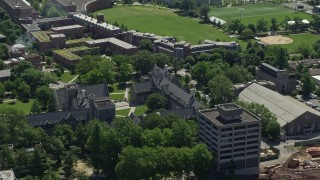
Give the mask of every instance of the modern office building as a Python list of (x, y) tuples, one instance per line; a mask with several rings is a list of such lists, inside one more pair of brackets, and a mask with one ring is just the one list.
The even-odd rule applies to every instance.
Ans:
[(236, 174), (259, 174), (261, 130), (261, 121), (255, 115), (233, 103), (228, 103), (226, 104), (221, 104), (216, 106), (216, 108), (198, 111), (199, 137), (200, 141), (206, 144), (209, 150), (210, 151), (215, 153), (217, 157), (217, 172), (224, 172), (228, 173), (230, 169), (234, 169)]

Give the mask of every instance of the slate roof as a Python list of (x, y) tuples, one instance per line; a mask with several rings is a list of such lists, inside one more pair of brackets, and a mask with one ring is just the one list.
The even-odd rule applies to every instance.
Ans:
[[(109, 96), (109, 92), (106, 84), (99, 84), (84, 86), (79, 86), (72, 84), (74, 85), (67, 85), (69, 86), (55, 91), (56, 93), (57, 99), (59, 106), (62, 106), (59, 108), (66, 109), (65, 105), (67, 104), (69, 108), (72, 107), (72, 103), (83, 108), (87, 107), (85, 101), (87, 95), (94, 94), (96, 98), (107, 97)], [(84, 95), (82, 94), (82, 90), (85, 90), (86, 94)], [(65, 92), (68, 91), (68, 93)], [(82, 101), (84, 102), (80, 102), (81, 101)]]
[(289, 96), (284, 96), (276, 92), (255, 83), (252, 83), (240, 93), (239, 98), (241, 101), (258, 103), (263, 105), (276, 115), (278, 121), (281, 127), (293, 121), (297, 118), (302, 115), (306, 112), (309, 112), (314, 114), (320, 116), (320, 112), (319, 112), (303, 103), (300, 102), (294, 99)]
[(99, 84), (84, 86), (79, 86), (79, 89), (80, 91), (84, 89), (89, 94), (87, 95), (94, 94), (95, 94), (96, 98), (99, 97), (104, 97), (109, 96), (109, 92), (106, 84), (102, 83), (104, 84)]
[(65, 119), (69, 119), (70, 116), (79, 121), (83, 121), (88, 120), (88, 109), (77, 109), (79, 110), (66, 111), (62, 111), (50, 112), (42, 114), (29, 115), (28, 118), (29, 124), (33, 126), (42, 126), (48, 124), (57, 124), (61, 122), (61, 120)]
[(163, 77), (162, 78), (156, 86), (167, 95), (171, 97), (173, 99), (177, 101), (185, 107), (194, 107), (197, 109), (202, 107), (202, 104), (195, 99), (194, 95), (187, 92), (183, 89), (170, 81), (167, 78)]
[(134, 83), (132, 87), (133, 87), (133, 91), (136, 93), (141, 93), (153, 91), (151, 90), (153, 89), (152, 82), (150, 81), (146, 82), (138, 83)]
[(196, 113), (194, 108), (192, 107), (188, 107), (186, 108), (178, 109), (174, 109), (165, 111), (161, 111), (159, 112), (160, 116), (166, 116), (172, 114), (180, 117), (186, 119), (191, 119), (196, 117)]

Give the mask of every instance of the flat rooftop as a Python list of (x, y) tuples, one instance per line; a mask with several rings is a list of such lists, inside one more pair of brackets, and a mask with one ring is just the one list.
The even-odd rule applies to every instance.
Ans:
[(59, 55), (64, 57), (70, 60), (76, 60), (80, 59), (80, 56), (79, 56), (75, 54), (74, 53), (74, 52), (88, 50), (92, 49), (94, 48), (90, 48), (85, 46), (82, 46), (78, 47), (70, 48), (59, 50), (52, 51), (55, 53), (59, 54)]
[(210, 121), (218, 126), (221, 126), (235, 124), (253, 122), (258, 122), (259, 120), (259, 119), (248, 111), (244, 109), (243, 110), (242, 114), (240, 115), (241, 117), (241, 119), (235, 120), (223, 120), (219, 115), (219, 113), (216, 107), (212, 109), (200, 110), (199, 113), (208, 118)]
[(69, 0), (56, 0), (58, 3), (64, 6), (74, 6), (77, 5), (73, 2)]
[(49, 37), (45, 32), (41, 31), (35, 31), (37, 32), (32, 32), (32, 34), (35, 38), (41, 42), (50, 42), (50, 38)]
[(39, 25), (33, 24), (22, 24), (22, 26), (23, 26), (25, 30), (30, 31), (41, 31), (41, 29), (37, 26)]
[(19, 1), (15, 0), (4, 0), (4, 2), (5, 2), (14, 9), (32, 9), (28, 2), (23, 0), (17, 0)]
[(53, 34), (49, 36), (52, 38), (57, 38), (61, 37), (65, 38), (67, 37), (63, 34)]
[(120, 28), (115, 26), (111, 24), (105, 23), (107, 22), (99, 23), (98, 23), (97, 19), (91, 17), (83, 14), (73, 14), (73, 16), (83, 20), (89, 22), (98, 26), (102, 28), (109, 29), (107, 30), (114, 31), (121, 31), (121, 29)]
[(1, 70), (0, 73), (0, 78), (6, 78), (11, 76), (11, 69), (6, 69), (8, 70)]
[(88, 38), (75, 39), (69, 40), (66, 41), (66, 44), (75, 44), (83, 42), (91, 41), (92, 39), (88, 37)]
[(50, 22), (62, 20), (70, 20), (73, 18), (61, 17), (54, 17), (50, 18), (36, 19), (35, 22), (36, 24)]
[(103, 38), (105, 39), (100, 39), (88, 41), (86, 42), (91, 45), (94, 44), (106, 43), (108, 42), (116, 45), (126, 49), (136, 48), (136, 46), (130, 44), (115, 38)]
[(51, 30), (56, 31), (66, 30), (70, 29), (74, 29), (83, 28), (83, 26), (77, 24), (75, 25), (64, 26), (56, 27), (51, 28)]

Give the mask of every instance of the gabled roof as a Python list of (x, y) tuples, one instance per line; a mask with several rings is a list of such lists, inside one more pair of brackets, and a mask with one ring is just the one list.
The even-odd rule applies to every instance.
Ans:
[(284, 96), (276, 92), (255, 83), (252, 83), (240, 93), (239, 98), (242, 102), (243, 101), (251, 103), (252, 102), (264, 105), (267, 108), (273, 113), (275, 114), (281, 127), (291, 122), (306, 112), (309, 112), (319, 116), (320, 119), (320, 112), (319, 112), (303, 103), (300, 102), (294, 99), (289, 96)]
[(195, 108), (193, 107), (188, 107), (186, 108), (178, 109), (174, 109), (165, 111), (161, 111), (159, 112), (160, 116), (166, 116), (172, 114), (178, 116), (182, 118), (187, 119), (195, 118), (196, 114), (195, 112)]
[(152, 82), (150, 81), (146, 82), (138, 83), (134, 83), (132, 87), (134, 92), (137, 93), (141, 93), (153, 91), (151, 90), (153, 89)]
[(80, 121), (88, 120), (88, 109), (77, 109), (79, 110), (66, 111), (62, 111), (50, 112), (42, 114), (29, 115), (28, 118), (29, 124), (32, 126), (42, 126), (48, 124), (56, 124), (60, 123), (63, 119), (70, 119), (74, 118), (75, 120)]
[(79, 86), (79, 91), (83, 90), (87, 90), (86, 91), (88, 95), (93, 94), (94, 94), (96, 98), (99, 97), (104, 97), (109, 96), (109, 92), (106, 84), (102, 83), (104, 84), (99, 84), (84, 86)]
[(167, 78), (163, 77), (156, 86), (167, 95), (174, 99), (184, 106), (185, 107), (194, 107), (197, 109), (203, 106), (198, 102), (193, 95), (185, 91), (185, 90), (173, 83), (169, 80)]

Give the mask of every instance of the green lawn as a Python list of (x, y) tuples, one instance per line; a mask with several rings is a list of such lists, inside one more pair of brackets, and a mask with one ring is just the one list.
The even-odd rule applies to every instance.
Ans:
[(78, 46), (80, 47), (76, 47), (64, 49), (55, 50), (54, 52), (64, 57), (69, 59), (70, 60), (76, 60), (80, 59), (80, 56), (77, 55), (72, 52), (78, 52), (80, 51), (91, 50), (95, 48), (91, 48), (84, 46)]
[(135, 115), (139, 116), (145, 113), (148, 109), (148, 107), (144, 105), (145, 106), (140, 106), (136, 107), (135, 111), (134, 112)]
[(78, 75), (74, 74), (73, 75), (69, 72), (64, 72), (64, 75), (63, 73), (59, 79), (61, 81), (65, 83), (66, 83), (70, 82), (73, 78), (77, 76)]
[(41, 42), (50, 42), (50, 39), (48, 35), (46, 34), (44, 34), (46, 33), (42, 31), (38, 31), (36, 32), (32, 32), (33, 35)]
[(258, 4), (252, 4), (239, 6), (235, 6), (218, 8), (214, 8), (210, 11), (209, 16), (214, 16), (222, 19), (228, 22), (229, 21), (235, 19), (240, 19), (241, 13), (242, 11), (242, 17), (241, 19), (243, 24), (247, 24), (251, 23), (256, 24), (257, 20), (261, 18), (265, 18), (263, 19), (270, 21), (272, 17), (273, 18), (275, 17), (280, 23), (284, 20), (286, 16), (290, 17), (292, 20), (294, 16), (295, 16), (299, 17), (303, 19), (307, 19), (311, 20), (312, 16), (308, 14), (300, 12), (297, 13), (293, 10), (288, 8), (281, 5), (275, 5), (271, 3), (262, 3)]
[(301, 34), (293, 34), (287, 35), (287, 36), (293, 39), (293, 42), (289, 44), (281, 45), (283, 47), (287, 48), (290, 54), (291, 53), (295, 53), (297, 49), (300, 44), (304, 44), (310, 46), (311, 49), (316, 40), (320, 40), (320, 36), (318, 35), (307, 33), (303, 33)]
[(26, 115), (30, 113), (31, 108), (34, 101), (34, 99), (29, 99), (29, 101), (25, 103), (18, 100), (15, 101), (15, 104), (11, 104), (11, 100), (8, 102), (0, 103), (0, 109), (5, 108), (11, 108), (15, 109), (19, 111), (23, 111)]
[(118, 110), (116, 111), (116, 115), (121, 116), (128, 116), (128, 115), (130, 111), (130, 109), (121, 109), (123, 110)]
[(120, 100), (124, 100), (124, 93), (122, 94), (109, 94), (109, 96), (111, 100), (115, 100), (119, 101)]
[(110, 24), (116, 21), (120, 24), (122, 23), (126, 26), (131, 30), (137, 30), (141, 32), (145, 32), (154, 33), (158, 35), (167, 36), (171, 36), (175, 37), (179, 40), (186, 40), (194, 44), (197, 44), (199, 40), (209, 39), (214, 40), (219, 39), (223, 41), (235, 41), (235, 39), (229, 38), (226, 34), (210, 25), (200, 24), (198, 19), (180, 16), (174, 13), (172, 10), (162, 9), (155, 7), (131, 6), (120, 6), (109, 9), (107, 9), (95, 12), (94, 14), (101, 13), (105, 15), (106, 19)]
[(125, 85), (124, 84), (114, 83), (116, 84), (108, 85), (109, 92), (112, 93), (124, 93), (125, 91)]

